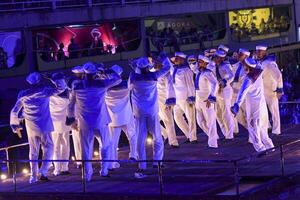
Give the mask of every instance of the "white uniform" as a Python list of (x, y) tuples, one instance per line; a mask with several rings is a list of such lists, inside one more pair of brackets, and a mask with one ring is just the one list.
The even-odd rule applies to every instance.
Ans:
[(280, 112), (279, 114), (279, 104), (277, 96), (276, 90), (280, 90), (282, 91), (283, 86), (282, 75), (276, 63), (273, 59), (270, 59), (266, 58), (265, 60), (261, 61), (261, 65), (263, 70), (263, 72), (264, 92), (267, 104), (268, 107), (272, 116), (272, 120), (273, 124), (272, 129), (272, 133), (277, 134), (277, 135), (281, 133)]
[[(241, 62), (237, 62), (237, 63), (232, 65), (232, 71), (234, 75), (234, 78), (231, 85), (233, 90), (232, 100), (232, 104), (234, 104), (236, 100), (237, 96), (238, 93), (240, 89), (244, 79), (246, 75), (243, 65)], [(238, 134), (239, 130), (238, 123), (240, 124), (247, 129), (246, 110), (245, 106), (245, 102), (243, 102), (238, 113), (234, 119), (234, 132)]]
[[(104, 98), (107, 89), (121, 82), (121, 80), (118, 76), (109, 80), (82, 80), (77, 82), (73, 89), (71, 93), (70, 102), (68, 112), (68, 118), (75, 118), (75, 104), (77, 111), (76, 116), (78, 117), (78, 121), (79, 131), (82, 153), (82, 160), (92, 160), (93, 152), (93, 142), (94, 136), (99, 136), (102, 145), (101, 151), (102, 159), (107, 160), (110, 158), (110, 145), (111, 141), (109, 132), (107, 127), (108, 121), (106, 114), (102, 112), (106, 107)], [(87, 180), (90, 180), (93, 173), (92, 164), (91, 162), (85, 162), (85, 172)], [(109, 163), (105, 162), (102, 164), (101, 175), (107, 175), (108, 171)]]
[(216, 109), (217, 119), (220, 126), (222, 132), (226, 139), (231, 139), (233, 138), (234, 124), (233, 116), (230, 110), (231, 105), (232, 93), (232, 88), (229, 83), (232, 81), (233, 77), (233, 73), (232, 73), (230, 64), (225, 61), (224, 62), (219, 65), (221, 66), (216, 66), (214, 72), (219, 82), (224, 81), (226, 82), (226, 86), (223, 88), (219, 87), (219, 89), (217, 93), (217, 98)]
[[(52, 138), (54, 145), (54, 149), (53, 160), (69, 160), (70, 154), (70, 142), (69, 138), (70, 138), (69, 134), (71, 130), (70, 127), (65, 125), (66, 118), (67, 114), (67, 110), (69, 102), (69, 91), (66, 89), (63, 93), (53, 96), (50, 97), (50, 111), (51, 117), (53, 122), (54, 130), (52, 133)], [(55, 175), (59, 175), (60, 172), (68, 171), (68, 162), (54, 162), (54, 165), (55, 169), (53, 173)]]
[[(79, 131), (74, 129), (72, 129), (72, 136), (74, 151), (76, 160), (82, 160), (82, 153), (81, 149), (80, 138)], [(69, 88), (73, 89), (78, 81), (80, 82), (81, 80), (75, 77), (73, 79), (69, 80)], [(78, 124), (78, 116), (76, 115), (77, 111), (76, 104), (75, 107), (75, 118)], [(81, 162), (78, 162), (76, 164), (78, 168), (81, 164)]]
[[(109, 89), (105, 97), (105, 101), (108, 109), (108, 112), (112, 120), (109, 126), (110, 133), (112, 138), (112, 149), (111, 160), (118, 160), (118, 154), (117, 150), (120, 136), (122, 130), (126, 135), (128, 139), (130, 148), (129, 157), (132, 158), (137, 159), (137, 135), (136, 135), (134, 119), (130, 102), (130, 91), (128, 87), (127, 81), (123, 81), (122, 83), (116, 86)], [(119, 168), (119, 163), (113, 163), (112, 168)]]
[(200, 71), (198, 72), (196, 76), (195, 82), (196, 94), (196, 105), (195, 103), (196, 111), (196, 116), (197, 122), (201, 129), (205, 132), (208, 137), (208, 146), (211, 147), (217, 148), (218, 146), (217, 140), (219, 139), (217, 132), (216, 118), (216, 114), (214, 106), (214, 104), (211, 104), (210, 108), (207, 108), (206, 103), (205, 101), (209, 100), (213, 102), (217, 101), (216, 100), (216, 95), (218, 87), (218, 83), (216, 78), (212, 71), (208, 69), (204, 69), (206, 70)]
[[(159, 120), (158, 113), (159, 112), (157, 90), (157, 82), (158, 78), (164, 75), (169, 71), (170, 65), (169, 60), (165, 60), (164, 66), (161, 70), (154, 72), (149, 72), (145, 74), (139, 74), (132, 72), (129, 79), (130, 87), (132, 91), (132, 101), (133, 111), (136, 121), (137, 138), (138, 145), (137, 147), (139, 160), (146, 160), (146, 152), (145, 145), (148, 131), (152, 134), (153, 138), (153, 160), (162, 160), (164, 152), (164, 145), (161, 133)], [(139, 162), (139, 169), (146, 169), (147, 166), (145, 162)]]
[[(176, 104), (174, 108), (174, 117), (175, 121), (184, 134), (191, 142), (197, 140), (196, 129), (195, 108), (193, 104), (195, 101), (195, 90), (193, 78), (193, 73), (191, 69), (185, 65), (177, 66), (171, 69), (171, 73), (173, 81), (173, 86), (175, 91), (176, 97)], [(186, 116), (188, 123), (185, 121), (184, 114)]]
[(249, 135), (253, 145), (256, 151), (263, 151), (270, 148), (274, 147), (272, 140), (269, 138), (266, 123), (265, 121), (268, 119), (268, 115), (265, 98), (264, 97), (264, 92), (262, 74), (260, 74), (256, 80), (251, 79), (248, 75), (243, 82), (240, 90), (237, 97), (236, 103), (240, 106), (245, 99)]
[[(158, 79), (157, 87), (158, 93), (159, 114), (160, 119), (164, 122), (165, 128), (161, 126), (162, 133), (165, 139), (168, 138), (169, 145), (179, 146), (178, 145), (178, 141), (176, 137), (175, 127), (173, 114), (173, 110), (172, 106), (176, 104), (176, 100), (175, 93), (173, 86), (172, 78), (170, 73), (167, 73), (167, 74), (163, 76)], [(170, 109), (166, 107), (170, 105)]]
[[(42, 160), (51, 160), (53, 153), (53, 144), (51, 136), (51, 132), (53, 131), (53, 125), (50, 114), (49, 107), (49, 97), (54, 94), (55, 90), (51, 88), (40, 86), (33, 86), (33, 88), (21, 91), (18, 96), (18, 99), (14, 107), (11, 112), (10, 117), (10, 124), (14, 132), (16, 132), (16, 128), (19, 127), (19, 123), (18, 114), (23, 107), (23, 115), (25, 119), (25, 123), (28, 137), (29, 147), (29, 160), (38, 160), (38, 157), (40, 149), (41, 144), (43, 152)], [(31, 176), (35, 178), (37, 177), (38, 173), (41, 173), (45, 177), (51, 164), (51, 162), (43, 162), (39, 171), (38, 170), (38, 162), (30, 162), (31, 172)]]

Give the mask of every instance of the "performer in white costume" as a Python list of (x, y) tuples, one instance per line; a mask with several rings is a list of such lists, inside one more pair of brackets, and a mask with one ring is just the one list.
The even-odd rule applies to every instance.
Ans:
[(236, 102), (231, 108), (232, 113), (235, 115), (239, 112), (239, 108), (244, 100), (246, 104), (246, 110), (248, 126), (248, 132), (255, 150), (259, 152), (274, 147), (272, 140), (269, 138), (266, 123), (268, 119), (268, 113), (264, 96), (264, 92), (263, 81), (262, 76), (263, 70), (257, 67), (256, 61), (249, 57), (245, 59), (245, 68), (247, 75), (242, 83), (241, 88), (238, 94)]
[[(181, 130), (183, 132), (187, 139), (186, 143), (190, 142), (193, 143), (197, 143), (195, 111), (194, 102), (195, 104), (195, 90), (193, 78), (193, 73), (191, 69), (187, 66), (186, 61), (186, 55), (181, 52), (175, 52), (175, 58), (174, 63), (175, 63), (171, 69), (171, 74), (173, 82), (173, 86), (175, 91), (176, 97), (176, 104), (174, 108), (174, 118), (176, 123)], [(188, 122), (185, 121), (184, 114), (186, 117)]]
[[(74, 125), (76, 115), (78, 117), (78, 127), (73, 127), (79, 130), (80, 140), (82, 151), (82, 160), (91, 160), (93, 155), (93, 146), (94, 136), (98, 135), (101, 140), (102, 145), (101, 150), (102, 159), (106, 160), (110, 159), (110, 150), (111, 140), (109, 132), (107, 127), (106, 120), (107, 122), (106, 116), (102, 116), (102, 111), (105, 100), (104, 100), (106, 91), (107, 89), (116, 85), (121, 82), (119, 75), (115, 74), (111, 79), (97, 80), (93, 80), (96, 73), (96, 68), (94, 64), (90, 63), (86, 63), (84, 66), (84, 70), (86, 74), (86, 79), (80, 81), (75, 84), (73, 89), (71, 93), (70, 102), (68, 112), (68, 124)], [(85, 162), (85, 177), (87, 181), (90, 181), (93, 173), (92, 164), (91, 162)], [(100, 173), (101, 176), (105, 177), (109, 176), (108, 172), (109, 164), (108, 162), (103, 162), (102, 167)], [(75, 116), (75, 105), (77, 106), (76, 114)]]
[[(19, 92), (18, 99), (15, 105), (10, 114), (10, 124), (13, 131), (14, 132), (20, 135), (22, 128), (18, 117), (20, 112), (23, 108), (23, 115), (25, 119), (25, 123), (28, 137), (29, 147), (29, 160), (38, 160), (39, 151), (41, 145), (43, 152), (42, 160), (52, 160), (53, 152), (53, 142), (51, 137), (51, 133), (54, 129), (50, 114), (49, 105), (49, 97), (57, 93), (62, 92), (50, 87), (46, 87), (41, 84), (41, 75), (37, 72), (33, 72), (27, 76), (26, 80), (31, 86), (29, 89), (23, 90)], [(40, 180), (46, 181), (48, 180), (47, 175), (48, 170), (52, 162), (43, 161), (39, 170), (38, 167), (38, 162), (30, 162), (31, 174), (29, 182), (33, 183), (38, 181), (38, 174), (40, 174)]]
[[(50, 112), (53, 123), (54, 129), (52, 133), (52, 137), (54, 145), (53, 160), (69, 160), (70, 154), (70, 144), (69, 135), (71, 130), (70, 127), (65, 125), (65, 120), (67, 116), (67, 110), (69, 103), (69, 90), (66, 83), (65, 79), (64, 74), (60, 73), (54, 73), (51, 78), (58, 89), (59, 88), (63, 92), (59, 94), (50, 97)], [(54, 170), (53, 175), (68, 175), (69, 173), (68, 162), (54, 162)]]
[(215, 53), (215, 57), (214, 61), (215, 63), (215, 67), (214, 72), (217, 78), (219, 85), (219, 89), (217, 93), (217, 100), (216, 109), (217, 119), (220, 126), (222, 132), (225, 137), (225, 139), (233, 139), (234, 135), (233, 136), (234, 126), (234, 122), (232, 113), (230, 111), (232, 95), (232, 88), (229, 83), (231, 82), (233, 78), (233, 74), (231, 70), (231, 65), (226, 61), (225, 60), (226, 54), (225, 52), (221, 50), (217, 50)]
[(272, 133), (277, 135), (281, 134), (281, 126), (279, 108), (279, 100), (283, 94), (283, 85), (282, 74), (280, 70), (279, 69), (274, 57), (270, 56), (267, 55), (267, 47), (262, 45), (256, 47), (257, 53), (257, 58), (263, 70), (264, 93), (266, 99), (267, 105), (271, 114), (272, 120)]
[[(176, 106), (176, 97), (175, 92), (173, 86), (172, 78), (170, 72), (158, 78), (157, 86), (158, 96), (159, 113), (159, 117), (163, 122), (165, 127), (161, 126), (161, 131), (163, 136), (168, 142), (170, 146), (174, 148), (178, 148), (179, 146), (176, 136), (174, 119), (173, 112), (173, 108), (175, 104)], [(154, 67), (156, 71), (159, 71), (163, 66), (160, 62), (155, 62)]]
[[(127, 81), (122, 81), (121, 83), (109, 89), (105, 97), (105, 100), (108, 110), (110, 116), (112, 121), (109, 124), (109, 128), (112, 139), (112, 147), (111, 160), (118, 160), (118, 154), (117, 150), (121, 131), (125, 133), (128, 139), (130, 148), (129, 157), (132, 161), (137, 159), (137, 137), (135, 127), (135, 123), (130, 102), (130, 92)], [(111, 67), (113, 71), (121, 76), (123, 70), (119, 65), (115, 65)], [(112, 163), (112, 168), (119, 168), (120, 164), (116, 162)]]
[(210, 60), (206, 57), (202, 55), (198, 55), (198, 64), (199, 68), (196, 77), (195, 81), (196, 97), (196, 105), (195, 103), (196, 111), (196, 116), (197, 122), (201, 129), (205, 132), (208, 137), (208, 146), (214, 148), (218, 148), (218, 138), (216, 120), (216, 115), (214, 107), (214, 103), (216, 102), (216, 95), (218, 87), (218, 83), (216, 78), (212, 71), (206, 68)]
[[(237, 95), (240, 89), (242, 83), (246, 75), (244, 68), (244, 60), (248, 57), (250, 56), (250, 52), (248, 50), (240, 48), (238, 54), (238, 62), (232, 65), (232, 69), (234, 76), (234, 78), (232, 82), (231, 81), (231, 85), (233, 89), (232, 104), (236, 101)], [(247, 129), (246, 111), (245, 107), (245, 103), (242, 103), (242, 104), (239, 111), (237, 115), (234, 119), (234, 132), (235, 134), (239, 133), (239, 130), (238, 123), (240, 124)]]
[[(132, 93), (132, 99), (133, 111), (136, 121), (138, 140), (138, 154), (139, 160), (146, 160), (146, 151), (145, 147), (148, 130), (152, 134), (153, 138), (153, 160), (162, 160), (163, 156), (164, 149), (164, 145), (161, 133), (159, 119), (158, 114), (159, 110), (157, 96), (157, 81), (159, 77), (163, 76), (167, 73), (170, 68), (171, 63), (166, 57), (163, 63), (164, 67), (160, 70), (155, 72), (149, 72), (150, 64), (147, 58), (141, 57), (143, 58), (138, 59), (136, 63), (137, 67), (136, 72), (131, 72), (129, 80), (130, 86)], [(145, 162), (140, 162), (138, 171), (134, 174), (136, 178), (143, 178), (144, 176), (143, 172), (147, 166)], [(152, 164), (157, 167), (158, 163)]]

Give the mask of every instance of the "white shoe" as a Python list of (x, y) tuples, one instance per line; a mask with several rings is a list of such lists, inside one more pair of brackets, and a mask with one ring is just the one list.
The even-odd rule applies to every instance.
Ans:
[(114, 164), (113, 162), (112, 168), (115, 169), (120, 168), (120, 163), (116, 162)]
[(53, 174), (55, 176), (56, 176), (60, 175), (60, 172), (58, 171), (53, 171), (52, 175)]
[(30, 185), (31, 184), (38, 182), (38, 180), (37, 176), (30, 176), (29, 181)]
[(138, 179), (141, 179), (146, 177), (146, 175), (144, 174), (142, 169), (138, 169), (134, 174), (134, 177)]
[(101, 169), (100, 174), (101, 177), (110, 177), (109, 173), (107, 169), (105, 170)]

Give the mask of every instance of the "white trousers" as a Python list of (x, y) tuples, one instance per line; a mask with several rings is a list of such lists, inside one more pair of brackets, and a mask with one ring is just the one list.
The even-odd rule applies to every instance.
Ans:
[(247, 108), (247, 113), (248, 125), (249, 139), (250, 141), (253, 145), (254, 149), (258, 152), (263, 151), (267, 149), (275, 147), (271, 139), (269, 138), (268, 133), (268, 113), (267, 108), (265, 103), (260, 105), (255, 108), (248, 108), (247, 107), (252, 107), (248, 105), (253, 103), (254, 102), (247, 102), (246, 108)]
[[(73, 130), (72, 129), (72, 134), (73, 144), (75, 155), (76, 160), (81, 160), (82, 158), (82, 154), (80, 140), (80, 136), (79, 131)], [(76, 164), (78, 165), (82, 163), (78, 162)]]
[(272, 127), (272, 133), (277, 134), (277, 135), (281, 134), (281, 126), (280, 117), (279, 106), (279, 102), (277, 96), (273, 95), (272, 96), (266, 95), (265, 96), (266, 102), (268, 107), (271, 114), (273, 124)]
[[(175, 100), (177, 101), (175, 106), (174, 109), (174, 118), (176, 123), (181, 130), (184, 134), (190, 141), (194, 141), (197, 140), (196, 129), (195, 111), (195, 107), (194, 105), (190, 105), (186, 100)], [(186, 117), (188, 122), (187, 123), (184, 117), (184, 113)]]
[[(31, 131), (27, 129), (28, 140), (29, 144), (29, 159), (32, 160), (38, 160), (39, 156), (40, 146), (41, 146), (43, 154), (42, 155), (42, 159), (45, 160), (52, 160), (53, 156), (53, 142), (51, 137), (51, 133), (34, 133)], [(30, 162), (31, 174), (36, 177), (40, 172), (42, 175), (46, 176), (49, 169), (51, 165), (51, 162), (42, 162), (42, 164), (39, 171), (38, 166), (38, 162)]]
[[(79, 133), (82, 152), (82, 159), (85, 160), (92, 160), (93, 156), (94, 136), (99, 142), (99, 152), (101, 152), (101, 158), (104, 160), (109, 160), (110, 158), (110, 149), (111, 141), (108, 126), (102, 126), (101, 128), (97, 129), (93, 129), (86, 127), (79, 127), (80, 129)], [(85, 171), (86, 177), (91, 176), (93, 173), (92, 162), (85, 162)], [(101, 166), (101, 171), (103, 171), (107, 173), (109, 165), (109, 163), (107, 162), (103, 162)]]
[(234, 123), (233, 114), (232, 114), (230, 109), (231, 105), (232, 93), (232, 89), (227, 89), (225, 90), (224, 90), (217, 96), (216, 109), (217, 120), (222, 132), (226, 139), (233, 139)]
[[(52, 132), (52, 138), (54, 146), (53, 160), (69, 160), (70, 154), (70, 142), (69, 131), (67, 131), (62, 133), (56, 132)], [(54, 162), (54, 168), (55, 166), (54, 174), (58, 174), (63, 171), (68, 171), (68, 162)]]
[(168, 138), (169, 145), (178, 145), (178, 141), (176, 137), (175, 125), (174, 120), (173, 113), (173, 109), (171, 108), (167, 108), (166, 105), (162, 104), (159, 104), (159, 116), (160, 120), (162, 120), (165, 126), (166, 127), (161, 126), (161, 131), (164, 138), (166, 139)]
[[(164, 151), (164, 145), (161, 133), (159, 119), (158, 114), (155, 114), (151, 116), (140, 116), (136, 117), (137, 142), (137, 148), (139, 160), (146, 160), (146, 146), (145, 148), (148, 131), (153, 137), (152, 143), (153, 149), (153, 160), (161, 160), (163, 159)], [(146, 169), (147, 167), (147, 163), (145, 162), (140, 162), (139, 165), (139, 169)], [(158, 163), (153, 163), (156, 164)]]
[(214, 108), (214, 104), (211, 104), (210, 108), (207, 108), (206, 106), (206, 102), (202, 102), (205, 100), (199, 100), (201, 101), (196, 104), (196, 118), (197, 122), (200, 127), (205, 133), (208, 137), (208, 146), (210, 147), (217, 148), (218, 146), (218, 141), (219, 137), (217, 133), (216, 116), (215, 110)]
[[(133, 117), (128, 124), (120, 126), (109, 126), (109, 129), (111, 136), (112, 143), (111, 148), (112, 148), (111, 153), (111, 160), (118, 160), (118, 154), (117, 147), (118, 149), (119, 140), (121, 133), (122, 130), (126, 135), (129, 142), (129, 149), (130, 147), (129, 157), (137, 159), (138, 158), (137, 149), (137, 138), (134, 119)], [(116, 163), (113, 163), (112, 168), (115, 168), (114, 165)]]

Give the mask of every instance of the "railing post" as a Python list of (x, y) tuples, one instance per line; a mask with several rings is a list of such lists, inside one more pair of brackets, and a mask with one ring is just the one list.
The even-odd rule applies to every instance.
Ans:
[(9, 155), (8, 148), (5, 149), (6, 154), (6, 158), (7, 162), (6, 161), (7, 169), (7, 174), (10, 175), (10, 168)]
[(239, 196), (240, 194), (239, 187), (240, 181), (237, 162), (238, 161), (234, 161), (234, 175), (236, 187), (236, 195)]
[(88, 7), (92, 7), (92, 0), (87, 0), (87, 3)]
[(159, 180), (160, 192), (160, 199), (162, 200), (163, 198), (163, 185), (162, 170), (162, 166), (160, 165), (162, 165), (161, 161), (158, 161), (158, 176)]
[(13, 176), (14, 190), (15, 194), (17, 191), (17, 186), (16, 171), (17, 171), (16, 168), (16, 164), (17, 164), (15, 160), (13, 163)]
[(87, 192), (86, 191), (86, 181), (85, 166), (85, 162), (86, 161), (82, 160), (82, 179), (83, 193)]
[(281, 171), (281, 176), (284, 176), (285, 172), (284, 174), (284, 160), (283, 149), (283, 145), (280, 145), (280, 157)]
[(52, 9), (55, 10), (57, 6), (56, 5), (56, 0), (52, 0)]

